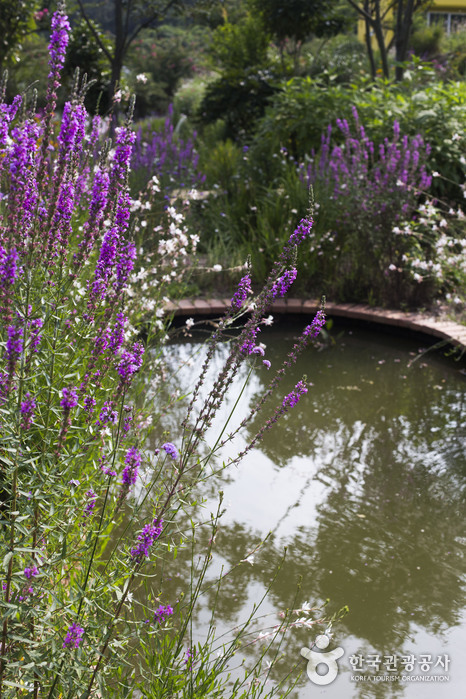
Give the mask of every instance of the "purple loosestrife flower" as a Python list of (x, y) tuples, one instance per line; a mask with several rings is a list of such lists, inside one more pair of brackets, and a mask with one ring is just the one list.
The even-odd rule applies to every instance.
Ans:
[(185, 654), (185, 658), (184, 662), (186, 665), (188, 670), (192, 671), (192, 667), (196, 653), (195, 649), (193, 648), (188, 648), (188, 649)]
[(177, 449), (174, 444), (168, 442), (168, 443), (163, 444), (161, 448), (170, 456), (172, 460), (175, 460), (179, 458), (179, 454)]
[(137, 538), (139, 542), (136, 547), (132, 548), (130, 552), (131, 557), (135, 562), (140, 563), (144, 558), (149, 556), (150, 549), (153, 544), (161, 535), (163, 527), (163, 520), (154, 519), (152, 524), (147, 524)]
[(23, 346), (23, 338), (22, 340), (23, 331), (21, 327), (14, 325), (12, 325), (7, 328), (8, 338), (6, 345), (6, 349), (8, 365), (8, 388), (11, 384), (16, 364), (22, 352)]
[(78, 399), (77, 390), (75, 386), (70, 388), (64, 388), (62, 391), (62, 399), (60, 403), (65, 413), (69, 413), (70, 410), (78, 405)]
[(169, 616), (173, 615), (173, 608), (169, 605), (163, 606), (165, 605), (161, 605), (153, 612), (153, 619), (154, 623), (162, 624)]
[(41, 341), (42, 337), (39, 333), (45, 322), (40, 318), (28, 321), (28, 326), (30, 330), (29, 344), (31, 352), (37, 352), (37, 348)]
[(256, 336), (261, 331), (259, 327), (253, 327), (248, 330), (247, 336), (241, 346), (240, 351), (242, 355), (247, 355), (252, 353), (257, 345), (256, 342)]
[(29, 392), (25, 394), (25, 400), (21, 402), (20, 409), (22, 417), (22, 421), (21, 425), (24, 430), (29, 429), (32, 423), (34, 416), (34, 411), (36, 407), (36, 403), (34, 399)]
[(85, 411), (90, 415), (92, 414), (96, 405), (96, 400), (92, 397), (86, 396), (83, 401)]
[(295, 406), (303, 395), (308, 392), (305, 382), (301, 380), (296, 384), (295, 389), (288, 394), (283, 400), (282, 407), (286, 410)]
[(69, 628), (66, 636), (63, 643), (63, 648), (71, 647), (72, 648), (78, 648), (85, 630), (76, 623), (73, 623)]
[(306, 337), (316, 338), (319, 334), (326, 321), (325, 314), (323, 310), (319, 310), (313, 320), (311, 324), (304, 329), (302, 334)]
[(135, 483), (137, 479), (138, 471), (142, 462), (142, 457), (139, 451), (135, 447), (131, 447), (127, 452), (125, 459), (125, 467), (122, 474), (122, 485), (129, 487)]
[(22, 271), (18, 264), (19, 258), (18, 254), (15, 248), (13, 248), (8, 252), (4, 247), (0, 245), (0, 289), (3, 291), (9, 290), (14, 284), (20, 275)]
[(91, 489), (86, 492), (86, 496), (88, 500), (84, 508), (83, 515), (83, 519), (88, 519), (92, 514), (95, 508), (97, 497), (96, 493)]
[(28, 567), (24, 569), (24, 575), (27, 579), (31, 579), (32, 577), (36, 577), (39, 573), (39, 572), (36, 565), (32, 566), (34, 567)]
[(6, 345), (7, 353), (9, 357), (15, 356), (15, 362), (16, 360), (22, 352), (23, 343), (22, 336), (22, 328), (17, 326), (8, 326), (8, 339)]
[(117, 256), (119, 237), (117, 226), (113, 226), (105, 232), (102, 243), (95, 271), (95, 277), (91, 287), (90, 301), (89, 304), (92, 307), (96, 299), (104, 299), (107, 289), (109, 279), (113, 276), (114, 266)]
[(99, 415), (99, 419), (95, 422), (97, 426), (104, 426), (108, 423), (116, 424), (118, 421), (118, 411), (113, 408), (112, 401), (106, 401), (103, 406)]
[(60, 146), (59, 155), (59, 162), (61, 163), (69, 161), (75, 153), (80, 154), (85, 134), (85, 128), (87, 113), (84, 105), (78, 102), (67, 102), (64, 106), (61, 122), (61, 127), (57, 139)]
[(70, 25), (68, 21), (68, 17), (59, 10), (53, 14), (51, 24), (52, 33), (50, 37), (49, 46), (49, 52), (50, 58), (49, 63), (51, 70), (49, 77), (55, 77), (55, 71), (60, 71), (64, 64), (67, 46), (69, 39)]
[(121, 347), (124, 341), (124, 335), (125, 327), (127, 323), (127, 317), (122, 313), (118, 313), (115, 319), (115, 322), (109, 336), (108, 341), (108, 348), (113, 354), (117, 354)]
[(233, 296), (231, 300), (231, 309), (234, 311), (239, 310), (242, 306), (248, 295), (252, 293), (251, 282), (251, 277), (248, 272), (239, 282), (237, 290)]
[(132, 350), (123, 351), (120, 363), (118, 364), (117, 371), (121, 378), (121, 384), (129, 384), (133, 375), (139, 370), (142, 365), (144, 352), (144, 346), (140, 343), (135, 343), (132, 348)]
[(290, 270), (286, 270), (281, 277), (279, 277), (272, 287), (272, 294), (274, 298), (280, 298), (284, 296), (295, 280), (297, 275), (297, 268), (293, 268)]
[(111, 176), (113, 184), (125, 184), (129, 169), (133, 145), (136, 139), (136, 134), (125, 126), (116, 129), (115, 146), (115, 151), (113, 157)]
[(297, 227), (291, 235), (285, 248), (298, 245), (306, 239), (310, 234), (311, 229), (313, 225), (313, 219), (307, 219), (303, 218)]

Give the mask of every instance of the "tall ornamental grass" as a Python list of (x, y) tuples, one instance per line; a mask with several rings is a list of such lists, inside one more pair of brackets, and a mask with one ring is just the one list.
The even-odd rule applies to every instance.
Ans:
[[(273, 665), (264, 665), (264, 652), (275, 642), (272, 661), (278, 657), (285, 629), (314, 624), (313, 609), (297, 602), (264, 635), (269, 640), (256, 663), (228, 680), (232, 657), (245, 639), (255, 611), (228, 643), (214, 640), (215, 615), (206, 641), (195, 639), (192, 620), (211, 555), (218, 517), (212, 516), (210, 544), (190, 595), (178, 601), (169, 598), (163, 584), (163, 562), (174, 557), (184, 536), (181, 514), (192, 511), (192, 491), (215, 471), (210, 459), (273, 400), (285, 371), (319, 332), (325, 320), (321, 310), (296, 341), (282, 367), (272, 368), (259, 341), (269, 304), (286, 293), (296, 277), (296, 251), (309, 237), (312, 221), (303, 219), (286, 243), (262, 290), (253, 302), (250, 273), (246, 271), (232, 297), (230, 308), (215, 330), (183, 423), (175, 434), (161, 434), (156, 452), (147, 450), (147, 423), (168, 407), (157, 405), (141, 414), (141, 396), (146, 390), (143, 368), (152, 331), (135, 332), (135, 319), (147, 320), (136, 302), (144, 285), (144, 312), (160, 320), (161, 288), (170, 282), (167, 258), (175, 269), (176, 250), (187, 248), (182, 234), (173, 230), (175, 248), (168, 233), (151, 262), (150, 289), (144, 281), (143, 263), (138, 263), (131, 210), (146, 211), (145, 203), (134, 204), (128, 193), (128, 176), (135, 136), (128, 123), (116, 130), (114, 141), (104, 140), (104, 125), (98, 117), (91, 119), (83, 107), (86, 82), (78, 82), (58, 121), (54, 113), (69, 31), (68, 19), (60, 9), (53, 15), (46, 112), (36, 115), (33, 94), (0, 103), (0, 311), (2, 318), (0, 364), (0, 497), (2, 568), (0, 651), (0, 693), (2, 697), (107, 697), (146, 696), (155, 697), (260, 696), (266, 679), (273, 678)], [(207, 446), (206, 435), (241, 365), (257, 361), (271, 378), (263, 397), (232, 433), (226, 424), (214, 447)], [(237, 463), (308, 391), (305, 378), (287, 395), (280, 397), (249, 444), (230, 461)], [(227, 359), (204, 401), (201, 388), (218, 343), (227, 339), (233, 326), (238, 328)], [(275, 678), (268, 695), (286, 696), (297, 679)], [(193, 571), (179, 570), (188, 580)], [(153, 306), (147, 305), (153, 287)]]

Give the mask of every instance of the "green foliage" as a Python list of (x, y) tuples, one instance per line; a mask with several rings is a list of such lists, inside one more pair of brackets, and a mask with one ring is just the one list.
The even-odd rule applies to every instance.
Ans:
[(202, 46), (206, 34), (200, 29), (195, 32), (187, 32), (164, 24), (159, 30), (146, 30), (133, 44), (128, 59), (128, 67), (130, 71), (129, 83), (132, 91), (136, 94), (136, 117), (141, 118), (152, 113), (164, 113), (173, 99), (174, 95), (181, 80), (191, 78), (197, 69), (193, 56), (198, 57), (202, 52)]
[(217, 28), (213, 34), (210, 52), (215, 65), (219, 66), (224, 72), (234, 72), (240, 70), (244, 70), (253, 66), (265, 66), (267, 61), (267, 54), (271, 36), (264, 27), (257, 16), (247, 13), (239, 22), (235, 23), (228, 22)]
[(264, 24), (267, 29), (279, 43), (283, 43), (286, 39), (292, 39), (296, 42), (302, 42), (312, 34), (319, 36), (329, 36), (340, 32), (348, 22), (348, 11), (338, 3), (329, 3), (325, 0), (289, 0), (285, 3), (281, 0), (252, 0), (256, 11), (263, 20)]
[(174, 96), (173, 103), (175, 113), (179, 115), (183, 114), (193, 119), (200, 107), (208, 82), (205, 76), (196, 76), (186, 80), (181, 83)]
[(256, 123), (264, 114), (268, 101), (276, 91), (274, 74), (267, 70), (257, 70), (253, 68), (244, 71), (238, 71), (225, 73), (217, 80), (208, 84), (197, 115), (199, 121), (203, 124), (210, 124), (222, 118), (225, 123), (225, 137), (232, 138), (242, 137), (252, 132)]
[(341, 83), (350, 83), (356, 79), (367, 75), (368, 69), (366, 54), (363, 44), (354, 36), (340, 34), (329, 39), (313, 39), (310, 43), (305, 45), (302, 52), (303, 67), (300, 74), (318, 78), (323, 84), (326, 80), (328, 84)]
[(430, 59), (440, 53), (440, 49), (444, 33), (443, 28), (440, 24), (436, 24), (429, 26), (424, 23), (420, 26), (417, 26), (410, 38), (410, 47), (416, 54), (418, 56), (424, 59)]
[(462, 184), (465, 174), (463, 134), (466, 126), (466, 86), (463, 82), (445, 83), (434, 81), (432, 71), (423, 64), (419, 64), (411, 72), (406, 70), (404, 81), (400, 84), (393, 84), (383, 81), (372, 84), (368, 81), (359, 81), (347, 86), (304, 78), (295, 78), (286, 83), (274, 98), (264, 117), (258, 125), (255, 137), (260, 158), (268, 158), (285, 146), (296, 158), (302, 158), (313, 150), (318, 150), (322, 134), (337, 115), (341, 118), (351, 118), (352, 107), (356, 107), (369, 137), (378, 143), (390, 135), (394, 120), (399, 122), (402, 133), (412, 136), (420, 134), (431, 147), (430, 167), (443, 175), (444, 179), (434, 181), (434, 195), (458, 202), (458, 185)]
[(48, 53), (47, 42), (45, 38), (38, 34), (32, 34), (23, 40), (22, 45), (22, 54), (23, 60), (17, 63), (13, 63), (8, 69), (7, 97), (11, 99), (16, 95), (25, 91), (32, 86), (36, 89), (39, 95), (38, 105), (43, 107), (44, 103), (43, 97), (45, 93), (48, 71)]
[(0, 34), (1, 38), (0, 47), (0, 69), (2, 70), (6, 68), (7, 61), (15, 63), (19, 61), (19, 55), (22, 48), (21, 44), (27, 35), (34, 31), (37, 25), (34, 15), (35, 11), (39, 8), (38, 0), (0, 0)]
[(442, 42), (442, 54), (438, 59), (437, 66), (442, 76), (455, 81), (462, 80), (464, 81), (466, 76), (466, 30), (463, 30), (450, 35), (451, 36), (445, 36)]

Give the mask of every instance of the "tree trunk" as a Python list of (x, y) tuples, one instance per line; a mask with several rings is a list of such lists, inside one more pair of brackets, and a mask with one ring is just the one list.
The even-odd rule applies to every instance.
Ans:
[(381, 57), (382, 67), (384, 77), (388, 79), (389, 77), (389, 68), (387, 55), (387, 51), (385, 43), (385, 38), (383, 33), (382, 20), (380, 10), (380, 0), (375, 0), (375, 11), (376, 17), (373, 25), (376, 38)]
[[(370, 23), (368, 17), (364, 17), (365, 25), (365, 40), (370, 66), (372, 79), (375, 80), (376, 76), (376, 69), (374, 55), (372, 47), (370, 28), (371, 29)], [(364, 6), (364, 10), (369, 14), (369, 0), (365, 0)]]
[(406, 59), (411, 31), (414, 8), (414, 0), (407, 0), (405, 11), (403, 0), (398, 0), (395, 37), (396, 66), (395, 73), (395, 78), (398, 83), (403, 79), (403, 66), (401, 65)]

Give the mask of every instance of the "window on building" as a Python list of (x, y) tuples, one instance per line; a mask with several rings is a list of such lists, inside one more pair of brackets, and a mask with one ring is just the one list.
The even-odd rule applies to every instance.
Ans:
[(436, 24), (442, 24), (445, 32), (449, 34), (459, 31), (466, 28), (466, 13), (434, 12), (428, 12), (428, 22), (429, 26)]

